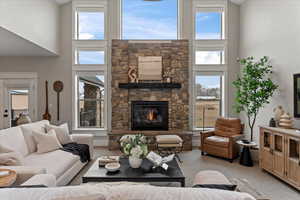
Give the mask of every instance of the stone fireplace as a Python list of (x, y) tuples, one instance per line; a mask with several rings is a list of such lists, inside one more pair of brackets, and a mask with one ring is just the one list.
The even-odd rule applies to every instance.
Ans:
[[(188, 40), (154, 41), (143, 41), (113, 40), (112, 43), (112, 115), (112, 132), (140, 130), (149, 131), (189, 131), (189, 45)], [(138, 58), (141, 56), (158, 56), (162, 57), (162, 72), (164, 75), (167, 71), (172, 80), (169, 85), (164, 80), (153, 83), (146, 85), (149, 87), (144, 87), (143, 83), (138, 83), (130, 87), (125, 87), (129, 82), (128, 76), (129, 66), (133, 66), (138, 68)], [(147, 120), (146, 110), (136, 113), (132, 109), (136, 106), (140, 108), (154, 108), (152, 104), (142, 106), (135, 104), (138, 102), (167, 102), (167, 108), (164, 108), (164, 124), (159, 124), (162, 116), (158, 115), (155, 121)], [(148, 110), (150, 115), (157, 115), (157, 112), (161, 112), (162, 107)], [(144, 121), (139, 124), (140, 118)], [(136, 119), (134, 115), (140, 115)], [(161, 88), (156, 86), (161, 84)], [(141, 84), (144, 88), (140, 88)], [(170, 85), (175, 87), (169, 87)]]
[(168, 102), (166, 101), (135, 101), (131, 103), (132, 107), (131, 112), (131, 124), (132, 122), (131, 129), (134, 130), (152, 130), (150, 131), (156, 130), (160, 131), (165, 130), (163, 131), (168, 131), (169, 127), (168, 125), (169, 121), (169, 115)]

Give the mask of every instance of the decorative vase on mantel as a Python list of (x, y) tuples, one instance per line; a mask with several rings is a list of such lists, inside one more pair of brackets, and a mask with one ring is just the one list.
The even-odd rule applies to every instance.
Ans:
[(143, 159), (132, 156), (129, 156), (129, 164), (131, 168), (136, 169), (141, 167), (143, 160)]

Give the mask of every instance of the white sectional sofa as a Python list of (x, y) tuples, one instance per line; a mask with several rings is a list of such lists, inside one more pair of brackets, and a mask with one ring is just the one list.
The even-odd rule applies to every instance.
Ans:
[[(0, 168), (6, 168), (12, 169), (17, 171), (18, 175), (16, 183), (18, 185), (20, 185), (35, 175), (42, 174), (46, 174), (53, 175), (56, 179), (56, 186), (62, 186), (67, 185), (78, 173), (87, 163), (82, 163), (79, 156), (60, 150), (56, 150), (51, 152), (40, 154), (36, 153), (36, 149), (34, 139), (30, 134), (29, 130), (33, 130), (44, 131), (44, 126), (50, 122), (45, 120), (37, 122), (3, 130), (0, 131), (0, 144), (4, 145), (9, 148), (19, 152), (24, 156), (24, 166), (0, 166)], [(89, 145), (91, 158), (93, 158), (93, 135), (87, 134), (72, 134), (71, 137), (73, 141), (81, 144), (85, 144)]]

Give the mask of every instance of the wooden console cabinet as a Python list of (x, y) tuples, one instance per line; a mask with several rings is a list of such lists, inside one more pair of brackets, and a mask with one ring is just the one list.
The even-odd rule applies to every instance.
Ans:
[(298, 133), (294, 130), (290, 129), (275, 128), (269, 127), (260, 127), (260, 167), (270, 173), (278, 177), (296, 188), (300, 191), (300, 133)]

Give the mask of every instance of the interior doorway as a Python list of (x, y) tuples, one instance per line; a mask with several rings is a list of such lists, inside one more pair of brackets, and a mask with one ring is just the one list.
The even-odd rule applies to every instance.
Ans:
[(17, 121), (21, 114), (26, 115), (33, 121), (37, 121), (37, 77), (35, 73), (29, 74), (28, 73), (24, 74), (12, 74), (10, 73), (5, 76), (1, 73), (0, 82), (0, 90), (2, 95), (0, 95), (0, 129), (9, 128), (17, 125)]

